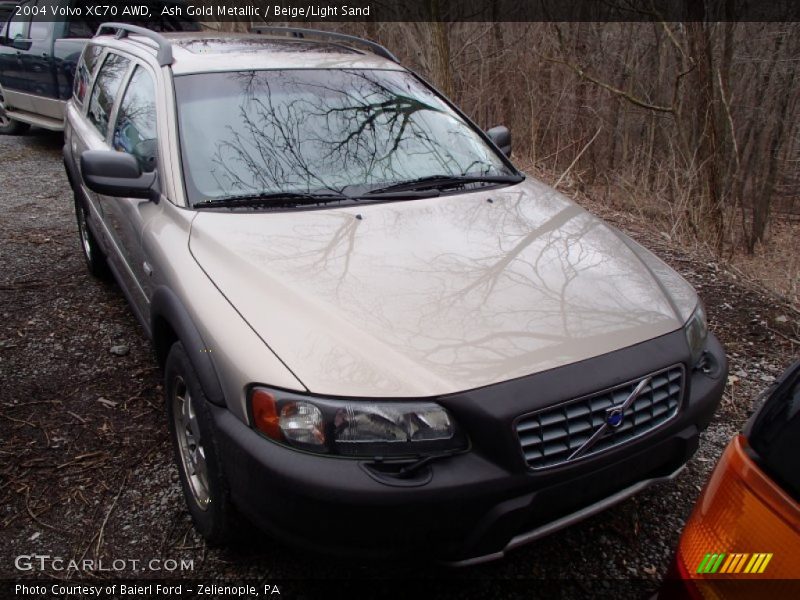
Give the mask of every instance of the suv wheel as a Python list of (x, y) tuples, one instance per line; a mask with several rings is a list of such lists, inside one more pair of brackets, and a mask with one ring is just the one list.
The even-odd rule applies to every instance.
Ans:
[(20, 122), (12, 119), (8, 116), (5, 110), (5, 103), (2, 90), (0, 90), (0, 134), (11, 135), (16, 135), (24, 133), (30, 128), (29, 124)]
[(181, 343), (177, 341), (171, 348), (165, 364), (165, 383), (167, 415), (183, 492), (190, 513), (197, 529), (209, 543), (221, 543), (230, 541), (237, 528), (234, 523), (238, 518), (231, 503), (214, 435), (214, 426), (208, 403), (195, 372)]
[(93, 276), (102, 279), (110, 279), (111, 274), (105, 257), (87, 223), (88, 215), (88, 211), (84, 203), (75, 197), (75, 207), (78, 230), (81, 246), (88, 269)]

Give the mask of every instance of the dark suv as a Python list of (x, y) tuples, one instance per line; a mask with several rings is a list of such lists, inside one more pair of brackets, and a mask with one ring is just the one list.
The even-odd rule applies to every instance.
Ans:
[[(94, 2), (90, 0), (22, 0), (14, 3), (0, 2), (0, 134), (21, 134), (32, 125), (58, 131), (64, 128), (64, 106), (71, 95), (77, 62), (85, 45), (106, 17), (92, 16), (98, 13), (119, 14), (121, 20), (137, 18), (120, 15), (125, 7)], [(190, 17), (162, 15), (162, 7), (182, 4), (184, 0), (145, 0), (136, 5), (148, 9), (153, 16), (146, 21), (150, 29), (170, 31), (198, 31), (200, 25)], [(72, 16), (54, 17), (64, 11)], [(91, 11), (86, 8), (92, 6), (96, 7)]]

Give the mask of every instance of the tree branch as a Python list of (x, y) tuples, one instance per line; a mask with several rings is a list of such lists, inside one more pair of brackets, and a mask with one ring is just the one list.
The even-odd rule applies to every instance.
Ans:
[(565, 65), (571, 69), (582, 78), (595, 84), (612, 93), (621, 97), (630, 103), (640, 107), (653, 111), (672, 114), (675, 112), (674, 106), (656, 105), (636, 97), (629, 93), (616, 87), (602, 81), (587, 73), (580, 67), (567, 61), (552, 57), (542, 56), (543, 59), (552, 62)]

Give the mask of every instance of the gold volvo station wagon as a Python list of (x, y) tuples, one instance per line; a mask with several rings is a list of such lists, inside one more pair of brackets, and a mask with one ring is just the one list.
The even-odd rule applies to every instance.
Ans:
[(251, 34), (187, 33), (160, 34), (134, 26), (103, 24), (83, 52), (66, 116), (64, 159), (74, 196), (81, 243), (91, 273), (115, 278), (150, 338), (165, 376), (166, 410), (187, 505), (198, 530), (213, 543), (227, 540), (247, 520), (282, 540), (318, 549), (380, 556), (406, 552), (464, 565), (491, 559), (613, 505), (656, 482), (672, 479), (691, 456), (722, 395), (727, 365), (722, 347), (707, 330), (703, 307), (691, 286), (653, 254), (554, 190), (517, 170), (510, 160), (512, 136), (504, 126), (483, 131), (424, 80), (402, 66), (386, 48), (360, 38), (310, 30), (264, 27)]

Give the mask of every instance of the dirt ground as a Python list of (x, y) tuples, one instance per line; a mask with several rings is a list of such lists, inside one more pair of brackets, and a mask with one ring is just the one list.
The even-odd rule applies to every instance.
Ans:
[[(509, 581), (519, 589), (527, 578), (563, 581), (595, 593), (605, 585), (617, 597), (625, 597), (617, 580), (639, 583), (638, 592), (652, 592), (665, 572), (679, 534), (704, 481), (727, 441), (742, 426), (755, 395), (773, 381), (800, 351), (799, 314), (711, 260), (683, 253), (643, 223), (599, 206), (592, 207), (666, 260), (696, 286), (708, 309), (711, 326), (726, 346), (731, 363), (728, 391), (712, 426), (704, 435), (699, 452), (676, 481), (652, 489), (608, 511), (488, 565), (458, 570), (427, 564), (389, 564), (324, 557), (292, 549), (258, 534), (235, 548), (210, 548), (195, 534), (179, 491), (164, 415), (161, 377), (149, 344), (117, 287), (91, 278), (85, 268), (79, 246), (71, 197), (61, 161), (61, 135), (37, 131), (21, 137), (0, 137), (0, 440), (0, 578), (64, 579), (126, 577), (190, 577), (209, 581), (242, 578), (265, 581), (340, 580), (354, 578), (426, 581), (431, 585), (460, 579), (464, 598), (463, 580), (498, 591)], [(124, 561), (122, 569), (79, 573), (49, 569), (19, 570), (17, 556), (34, 554), (73, 559)], [(191, 562), (193, 568), (169, 570), (168, 560)]]

